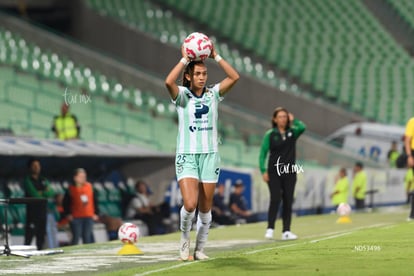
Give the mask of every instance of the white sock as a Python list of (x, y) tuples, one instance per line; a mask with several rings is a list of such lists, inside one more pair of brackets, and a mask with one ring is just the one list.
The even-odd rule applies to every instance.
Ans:
[(203, 251), (203, 250), (208, 238), (209, 229), (211, 224), (212, 218), (211, 211), (210, 211), (206, 213), (199, 212), (198, 214), (197, 225), (197, 230), (196, 245), (195, 250), (198, 251)]
[(195, 209), (193, 212), (188, 212), (183, 205), (180, 211), (180, 229), (182, 232), (182, 237), (186, 239), (190, 238), (189, 237), (189, 234), (191, 230), (192, 225), (192, 221), (194, 217), (195, 213)]

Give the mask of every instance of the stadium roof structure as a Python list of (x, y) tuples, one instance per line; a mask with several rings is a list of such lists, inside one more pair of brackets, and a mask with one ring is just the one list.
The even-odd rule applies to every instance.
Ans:
[(141, 157), (172, 157), (172, 154), (159, 152), (134, 145), (119, 145), (93, 142), (89, 142), (78, 140), (69, 141), (38, 139), (32, 138), (10, 137), (0, 137), (0, 155), (26, 155), (40, 157), (54, 156), (57, 157), (72, 157), (76, 156), (93, 157), (128, 157), (132, 158)]
[(31, 158), (36, 158), (40, 160), (42, 165), (42, 170), (50, 177), (58, 178), (71, 176), (75, 168), (83, 167), (87, 170), (89, 176), (94, 177), (100, 177), (115, 170), (123, 170), (129, 167), (128, 174), (138, 174), (144, 176), (167, 167), (173, 167), (175, 155), (171, 153), (166, 153), (153, 150), (137, 145), (120, 145), (104, 143), (81, 141), (83, 140), (64, 141), (53, 139), (41, 139), (22, 137), (5, 136), (0, 138), (0, 177), (11, 178), (17, 178), (27, 174), (27, 161)]

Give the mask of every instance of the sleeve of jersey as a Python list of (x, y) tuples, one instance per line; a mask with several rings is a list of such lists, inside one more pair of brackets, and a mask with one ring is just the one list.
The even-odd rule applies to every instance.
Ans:
[(177, 99), (171, 99), (172, 103), (177, 106), (178, 105), (182, 105), (182, 102), (184, 98), (185, 90), (186, 88), (182, 86), (178, 86), (179, 90), (178, 94), (176, 98)]
[(262, 174), (266, 172), (267, 168), (266, 163), (266, 161), (268, 154), (270, 143), (270, 138), (271, 130), (269, 130), (265, 135), (263, 139), (262, 144), (260, 149), (259, 160), (259, 167)]
[(221, 102), (224, 98), (224, 97), (220, 95), (220, 83), (218, 83), (214, 85), (211, 89), (214, 93), (214, 94), (219, 102)]
[(296, 138), (298, 138), (306, 129), (306, 125), (301, 121), (297, 119), (294, 119), (293, 122), (291, 129), (293, 130), (294, 136)]
[(405, 132), (405, 136), (410, 137), (414, 137), (414, 118), (411, 118), (408, 122), (406, 126)]

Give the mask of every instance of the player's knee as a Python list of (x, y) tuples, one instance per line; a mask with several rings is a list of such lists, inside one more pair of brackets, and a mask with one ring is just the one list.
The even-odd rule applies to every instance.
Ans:
[(186, 210), (189, 212), (193, 212), (197, 207), (197, 201), (187, 200), (189, 201), (185, 201), (184, 204), (185, 211)]

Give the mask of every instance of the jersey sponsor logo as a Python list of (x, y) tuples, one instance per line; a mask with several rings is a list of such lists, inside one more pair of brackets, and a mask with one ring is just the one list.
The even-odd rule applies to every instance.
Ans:
[(189, 129), (191, 132), (200, 131), (212, 131), (213, 129), (213, 127), (212, 126), (206, 127), (202, 127), (190, 126)]
[(198, 127), (197, 130), (200, 131), (209, 131), (213, 130), (213, 127), (211, 126), (209, 127)]
[(196, 104), (195, 106), (195, 110), (196, 110), (194, 114), (195, 118), (197, 119), (201, 119), (202, 117), (202, 115), (207, 114), (209, 111), (209, 107), (207, 105), (203, 104)]

